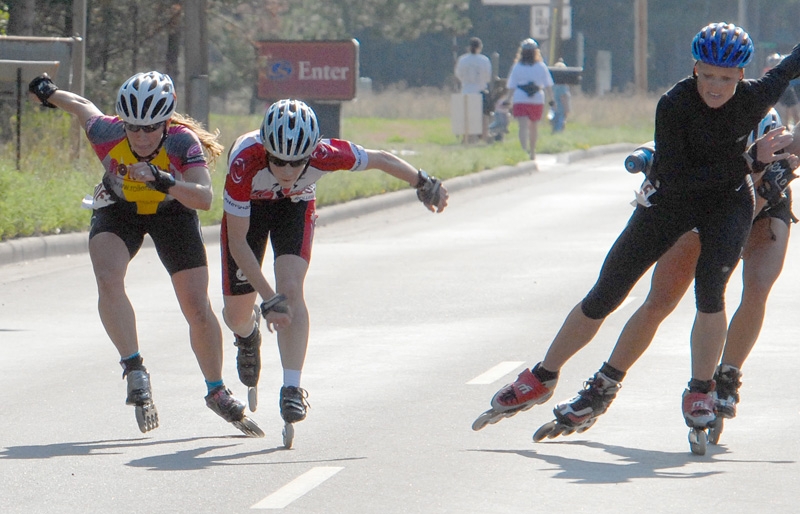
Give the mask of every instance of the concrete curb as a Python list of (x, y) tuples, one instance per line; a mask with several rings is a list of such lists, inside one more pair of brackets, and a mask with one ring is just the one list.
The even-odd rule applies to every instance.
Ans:
[[(38, 259), (86, 253), (88, 249), (88, 232), (23, 238), (0, 243), (0, 266)], [(411, 202), (417, 202), (415, 191), (408, 189), (356, 200), (341, 204), (319, 208), (318, 226), (326, 226), (342, 220), (365, 215)], [(513, 166), (505, 166), (447, 180), (446, 184), (450, 193), (488, 183), (530, 174), (535, 171), (535, 164), (531, 161), (526, 161)], [(556, 163), (565, 164), (610, 153), (631, 151), (637, 146), (629, 142), (595, 147), (585, 150), (571, 151), (556, 155)], [(218, 241), (220, 229), (219, 225), (202, 227), (204, 238), (207, 242)], [(152, 241), (149, 237), (145, 239), (145, 246), (152, 245)]]

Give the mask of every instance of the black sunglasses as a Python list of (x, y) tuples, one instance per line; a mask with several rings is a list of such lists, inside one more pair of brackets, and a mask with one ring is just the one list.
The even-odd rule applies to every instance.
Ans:
[(287, 166), (294, 167), (300, 167), (305, 165), (309, 161), (309, 157), (304, 158), (299, 160), (292, 161), (288, 161), (280, 159), (269, 154), (268, 158), (269, 162), (279, 167)]
[(138, 132), (140, 129), (146, 133), (152, 133), (160, 129), (166, 122), (161, 122), (149, 125), (136, 125), (125, 122), (124, 125), (125, 130), (132, 132)]

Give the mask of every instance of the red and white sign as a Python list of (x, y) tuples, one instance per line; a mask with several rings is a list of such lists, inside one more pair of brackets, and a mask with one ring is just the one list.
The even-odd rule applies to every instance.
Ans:
[(282, 98), (297, 98), (305, 100), (334, 100), (341, 101), (352, 100), (356, 95), (356, 86), (359, 74), (358, 63), (358, 41), (354, 40), (343, 41), (262, 41), (257, 43), (258, 97), (265, 100), (276, 100)]

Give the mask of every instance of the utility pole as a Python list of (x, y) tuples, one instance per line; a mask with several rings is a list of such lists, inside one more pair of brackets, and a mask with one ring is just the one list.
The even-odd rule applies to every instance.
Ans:
[(186, 0), (183, 2), (184, 8), (184, 20), (185, 26), (184, 37), (185, 41), (184, 45), (186, 77), (185, 81), (186, 113), (193, 118), (201, 122), (208, 128), (210, 106), (209, 99), (208, 54), (208, 42), (206, 18), (206, 0)]
[(552, 66), (560, 55), (561, 44), (562, 40), (562, 25), (564, 13), (564, 0), (551, 0), (550, 11), (550, 43), (548, 65)]
[[(73, 31), (72, 35), (73, 41), (71, 48), (72, 81), (70, 87), (71, 92), (84, 97), (85, 83), (85, 51), (86, 41), (87, 11), (86, 0), (74, 0), (72, 8), (72, 17)], [(83, 130), (76, 117), (72, 116), (70, 131), (72, 143), (72, 158), (76, 159), (80, 158), (81, 150), (81, 142)]]
[(634, 62), (635, 88), (638, 94), (646, 94), (648, 90), (647, 63), (647, 52), (648, 30), (647, 16), (648, 12), (647, 0), (634, 0), (634, 24), (635, 28), (634, 47)]

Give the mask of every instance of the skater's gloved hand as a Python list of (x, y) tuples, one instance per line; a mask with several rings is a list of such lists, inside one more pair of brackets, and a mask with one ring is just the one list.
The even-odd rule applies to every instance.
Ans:
[(43, 74), (33, 79), (29, 84), (29, 92), (34, 95), (35, 95), (42, 105), (51, 108), (55, 108), (57, 107), (47, 100), (58, 90), (58, 88), (46, 72)]
[(761, 173), (771, 163), (783, 159), (789, 158), (790, 154), (787, 152), (778, 153), (793, 142), (793, 134), (783, 127), (779, 127), (767, 132), (749, 147), (744, 156), (753, 173)]
[(267, 328), (271, 334), (275, 330), (286, 328), (291, 324), (292, 319), (291, 310), (288, 304), (288, 300), (286, 296), (281, 294), (277, 294), (268, 300), (261, 303), (261, 310), (262, 316), (265, 320)]
[(161, 170), (157, 167), (149, 163), (143, 162), (131, 164), (128, 168), (129, 177), (133, 180), (144, 182), (148, 188), (167, 194), (170, 188), (175, 185), (176, 181), (174, 177), (170, 174)]
[(791, 181), (797, 178), (788, 159), (782, 159), (767, 165), (767, 166), (761, 178), (761, 182), (757, 188), (758, 195), (767, 200), (768, 204), (772, 206), (777, 204), (783, 198), (783, 192)]
[(441, 180), (431, 177), (423, 170), (419, 168), (418, 173), (418, 181), (416, 185), (418, 199), (432, 212), (442, 212), (446, 206), (449, 195)]

